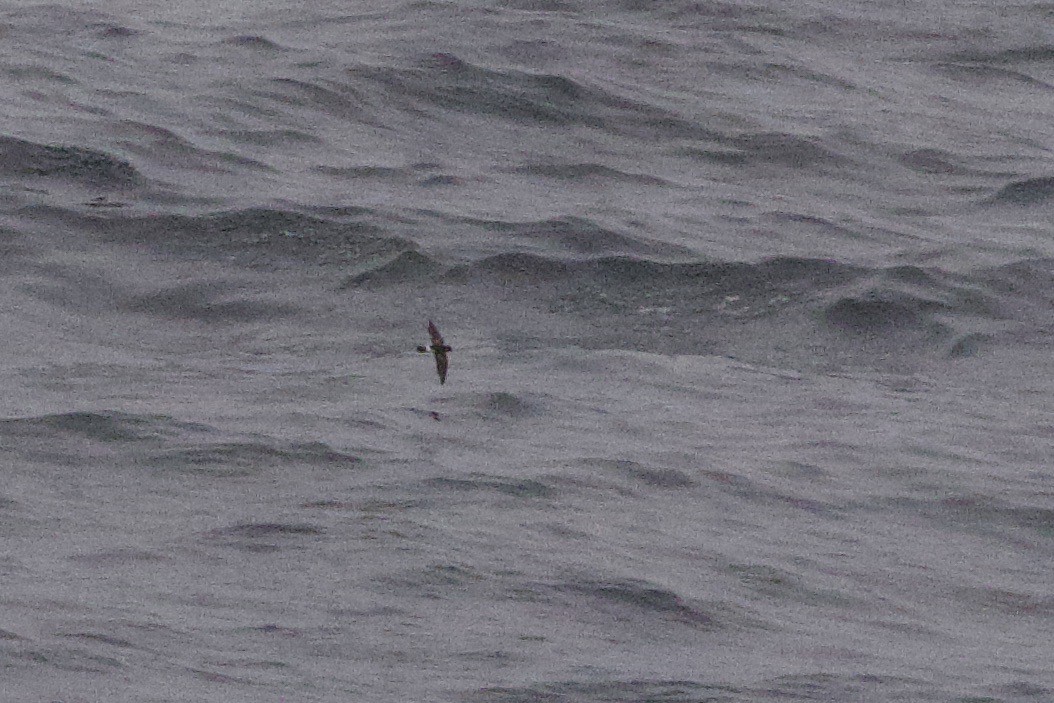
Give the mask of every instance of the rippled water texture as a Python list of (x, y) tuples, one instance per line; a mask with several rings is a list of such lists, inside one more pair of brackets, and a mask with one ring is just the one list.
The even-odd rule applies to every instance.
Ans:
[[(400, 3), (65, 1), (0, 5), (0, 391), (0, 699), (33, 701), (315, 701), (612, 702), (893, 701), (1027, 703), (1054, 700), (1054, 479), (1051, 475), (1054, 305), (1054, 49), (1052, 4), (545, 1)], [(415, 353), (433, 319), (451, 347), (449, 378), (440, 387), (432, 358)]]

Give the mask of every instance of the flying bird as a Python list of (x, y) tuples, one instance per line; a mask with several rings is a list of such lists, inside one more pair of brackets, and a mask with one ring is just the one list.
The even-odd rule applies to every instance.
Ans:
[(448, 367), (448, 352), (452, 351), (451, 347), (446, 345), (441, 335), (433, 322), (429, 319), (428, 326), (428, 330), (431, 340), (430, 346), (418, 346), (416, 350), (420, 353), (433, 353), (435, 357), (437, 372), (441, 385), (445, 383)]

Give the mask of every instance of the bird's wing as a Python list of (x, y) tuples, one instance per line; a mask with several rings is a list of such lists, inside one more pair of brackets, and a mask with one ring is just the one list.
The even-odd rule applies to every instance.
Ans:
[(428, 321), (428, 330), (432, 343), (441, 347), (445, 346), (443, 339), (437, 328), (431, 320)]
[(437, 373), (438, 373), (441, 385), (445, 383), (448, 367), (448, 356), (444, 353), (436, 354)]

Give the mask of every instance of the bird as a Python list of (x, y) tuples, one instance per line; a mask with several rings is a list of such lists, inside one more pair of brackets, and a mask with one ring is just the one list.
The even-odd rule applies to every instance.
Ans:
[(441, 335), (433, 322), (429, 319), (427, 328), (432, 343), (428, 346), (421, 345), (416, 348), (419, 353), (433, 353), (435, 357), (437, 372), (439, 379), (441, 385), (445, 384), (448, 368), (448, 352), (452, 351), (452, 347), (446, 345)]

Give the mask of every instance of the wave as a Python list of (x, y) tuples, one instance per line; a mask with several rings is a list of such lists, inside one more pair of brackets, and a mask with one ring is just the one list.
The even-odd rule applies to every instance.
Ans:
[(359, 105), (368, 104), (371, 96), (382, 95), (403, 112), (427, 113), (452, 112), (492, 117), (530, 127), (586, 127), (629, 136), (670, 139), (709, 139), (716, 134), (699, 121), (621, 93), (612, 87), (604, 87), (556, 73), (535, 73), (513, 68), (496, 68), (477, 65), (451, 53), (440, 52), (423, 57), (415, 67), (400, 67), (360, 65), (349, 70), (347, 80), (339, 89), (361, 96)]
[[(1044, 312), (1054, 300), (1054, 261), (1040, 259), (958, 273), (934, 267), (909, 266), (869, 267), (822, 259), (779, 257), (753, 262), (668, 262), (621, 256), (569, 260), (529, 254), (502, 254), (451, 267), (437, 279), (441, 282), (500, 288), (505, 296), (518, 291), (556, 312), (576, 314), (583, 318), (581, 343), (590, 347), (632, 349), (665, 353), (737, 353), (737, 348), (760, 354), (759, 340), (770, 339), (769, 348), (785, 347), (788, 363), (852, 354), (863, 361), (870, 346), (878, 355), (904, 359), (926, 352), (960, 360), (980, 356), (1002, 340), (1010, 341), (1010, 322), (1041, 333), (1050, 327)], [(816, 336), (823, 333), (827, 346), (794, 344), (790, 340)], [(760, 363), (785, 363), (780, 357), (753, 357)], [(793, 348), (804, 350), (793, 358)]]
[[(915, 266), (865, 267), (824, 259), (775, 257), (754, 262), (666, 262), (626, 256), (607, 256), (577, 260), (555, 259), (533, 254), (500, 254), (446, 270), (444, 280), (507, 284), (536, 281), (565, 283), (567, 287), (560, 290), (572, 296), (576, 290), (606, 294), (609, 303), (625, 297), (627, 307), (646, 298), (650, 304), (720, 302), (739, 296), (738, 300), (765, 299), (775, 303), (789, 302), (772, 297), (781, 294), (799, 299), (808, 298), (835, 312), (844, 308), (850, 318), (856, 311), (879, 322), (897, 318), (896, 308), (905, 308), (904, 319), (943, 311), (1001, 317), (1000, 289), (1030, 296), (1044, 294), (1035, 284), (1054, 275), (1054, 261), (1038, 260), (960, 274)], [(830, 297), (820, 294), (846, 292), (833, 303), (824, 302)], [(1019, 280), (1025, 285), (1015, 288), (1011, 281)], [(1025, 276), (1037, 279), (1027, 283)]]
[(426, 255), (414, 250), (408, 250), (392, 254), (388, 254), (376, 257), (358, 267), (360, 270), (347, 276), (341, 286), (342, 289), (366, 288), (374, 288), (429, 280), (442, 270), (442, 266)]
[(848, 296), (840, 298), (824, 310), (825, 319), (831, 326), (852, 333), (886, 333), (907, 328), (927, 328), (936, 333), (944, 330), (942, 326), (929, 321), (926, 312), (944, 310), (943, 306), (918, 297), (896, 293), (878, 292), (871, 292), (862, 296)]
[(730, 139), (731, 146), (739, 150), (743, 163), (748, 164), (755, 163), (780, 165), (795, 168), (803, 168), (827, 165), (840, 165), (846, 162), (845, 158), (821, 144), (817, 140), (787, 133), (774, 132), (749, 133)]
[(436, 164), (413, 164), (415, 165), (397, 167), (393, 166), (367, 165), (338, 167), (330, 166), (318, 166), (313, 169), (326, 175), (352, 181), (365, 180), (377, 180), (403, 183), (408, 182), (422, 173), (438, 167)]
[(435, 491), (452, 492), (474, 492), (496, 493), (522, 499), (548, 499), (555, 498), (558, 493), (557, 489), (542, 481), (534, 479), (524, 479), (516, 480), (480, 475), (476, 475), (469, 478), (460, 478), (438, 477), (427, 479), (422, 483), (430, 493)]
[(640, 580), (619, 579), (611, 580), (596, 580), (583, 579), (554, 584), (551, 588), (554, 592), (570, 594), (588, 600), (594, 608), (603, 610), (613, 608), (623, 618), (629, 615), (657, 615), (688, 626), (709, 630), (720, 629), (720, 619), (700, 605), (671, 591)]
[(562, 279), (606, 283), (612, 286), (647, 285), (656, 288), (678, 283), (724, 288), (753, 286), (805, 280), (827, 284), (848, 280), (859, 268), (829, 260), (782, 257), (766, 259), (756, 263), (734, 262), (666, 262), (629, 256), (604, 256), (586, 259), (562, 260), (531, 254), (500, 254), (465, 265), (452, 267), (448, 274), (452, 278), (470, 278), (474, 280), (501, 279), (513, 272), (529, 275), (536, 273), (545, 280)]
[(964, 175), (971, 172), (961, 164), (956, 156), (950, 153), (937, 149), (928, 148), (909, 151), (901, 155), (899, 159), (901, 164), (914, 171), (925, 174), (944, 175)]
[(971, 609), (981, 610), (986, 613), (995, 610), (1011, 616), (1034, 620), (1040, 618), (1049, 621), (1054, 618), (1054, 596), (1030, 592), (1024, 589), (999, 588), (986, 585), (982, 587), (970, 586), (960, 587), (956, 593), (958, 599), (968, 604)]
[(119, 443), (141, 441), (190, 433), (198, 433), (212, 431), (208, 426), (180, 421), (165, 415), (137, 415), (114, 411), (76, 411), (29, 417), (0, 419), (0, 436), (15, 437), (34, 437), (53, 438), (61, 436), (76, 436), (107, 443)]
[[(523, 686), (487, 687), (465, 692), (465, 699), (474, 703), (526, 703), (540, 701), (574, 701), (584, 703), (607, 703), (637, 701), (644, 703), (697, 703), (701, 701), (728, 703), (743, 703), (765, 700), (822, 701), (903, 699), (924, 701), (935, 700), (997, 700), (989, 696), (961, 697), (958, 686), (936, 691), (933, 683), (924, 679), (866, 673), (842, 674), (809, 671), (800, 674), (778, 676), (751, 682), (716, 680), (598, 677), (579, 680), (544, 681)], [(1020, 695), (1015, 685), (1007, 685), (988, 692), (1002, 694), (1010, 698)], [(1037, 686), (1028, 686), (1026, 696), (1046, 695), (1050, 690)], [(840, 651), (855, 657), (851, 650), (837, 650), (831, 647), (826, 655)]]
[(475, 262), (450, 268), (443, 274), (443, 280), (455, 283), (472, 283), (487, 282), (505, 285), (520, 283), (538, 283), (566, 279), (573, 269), (573, 265), (539, 255), (522, 253), (511, 253), (492, 256)]
[(319, 137), (301, 130), (287, 128), (285, 129), (259, 129), (219, 130), (215, 132), (216, 135), (236, 143), (254, 148), (267, 147), (277, 147), (292, 144), (303, 144), (314, 145), (324, 143)]
[(286, 51), (287, 49), (273, 40), (260, 35), (248, 34), (243, 34), (226, 38), (222, 40), (223, 44), (259, 50), (266, 52), (277, 52)]
[(664, 179), (646, 174), (629, 172), (601, 164), (593, 163), (570, 163), (566, 164), (552, 163), (537, 163), (526, 166), (509, 169), (510, 172), (559, 180), (572, 181), (576, 183), (591, 180), (662, 186), (670, 184)]
[(975, 88), (997, 89), (1015, 86), (1032, 90), (1039, 89), (1050, 90), (1054, 89), (1054, 85), (1037, 79), (1023, 72), (990, 65), (967, 63), (949, 63), (943, 62), (936, 65), (936, 70), (943, 75), (951, 78), (970, 83)]
[(650, 240), (637, 234), (626, 234), (602, 225), (589, 218), (573, 216), (563, 216), (540, 220), (526, 221), (489, 220), (461, 217), (457, 218), (449, 217), (443, 218), (453, 224), (467, 224), (488, 233), (501, 237), (501, 248), (511, 249), (521, 247), (526, 247), (547, 252), (559, 251), (580, 255), (624, 255), (638, 257), (682, 259), (693, 255), (686, 247)]
[(0, 175), (21, 178), (34, 177), (63, 180), (73, 183), (98, 189), (119, 189), (143, 184), (146, 180), (129, 161), (101, 151), (76, 146), (41, 144), (8, 136), (0, 136)]
[(476, 403), (484, 417), (499, 419), (516, 419), (540, 414), (542, 407), (535, 401), (509, 392), (500, 391), (484, 394), (479, 397)]
[(278, 442), (248, 441), (231, 441), (216, 443), (197, 443), (193, 446), (180, 447), (153, 454), (143, 461), (150, 467), (168, 472), (198, 473), (228, 476), (254, 474), (264, 468), (276, 466), (312, 466), (320, 468), (347, 468), (359, 466), (362, 461), (360, 457), (338, 451), (322, 443), (299, 443), (289, 444)]
[[(771, 333), (791, 323), (852, 343), (898, 343), (938, 351), (950, 358), (974, 358), (997, 344), (1008, 320), (1039, 326), (1042, 306), (1054, 284), (1051, 261), (1037, 259), (957, 273), (926, 265), (870, 266), (827, 259), (783, 256), (751, 261), (700, 260), (680, 247), (617, 231), (588, 219), (568, 216), (525, 222), (446, 216), (445, 225), (467, 224), (492, 235), (490, 245), (511, 250), (463, 263), (450, 263), (421, 249), (409, 239), (388, 234), (392, 224), (378, 210), (356, 207), (319, 216), (284, 210), (254, 209), (192, 215), (131, 216), (77, 215), (76, 221), (98, 232), (105, 240), (233, 261), (251, 267), (286, 267), (295, 262), (327, 267), (343, 276), (338, 288), (350, 292), (401, 287), (462, 286), (483, 290), (498, 286), (504, 295), (523, 295), (555, 311), (588, 317), (589, 327), (607, 324), (612, 331), (581, 343), (596, 346), (683, 353), (700, 348), (717, 349), (713, 335), (705, 344), (706, 326), (740, 324), (767, 321)], [(49, 274), (62, 280), (57, 286), (36, 282), (26, 285), (41, 298), (71, 307), (84, 300), (111, 301), (115, 309), (210, 322), (252, 322), (287, 317), (298, 312), (295, 306), (243, 296), (220, 280), (154, 291), (130, 291), (73, 270)], [(1001, 198), (1009, 202), (1036, 201), (1053, 193), (1050, 179), (1031, 179), (1007, 188)], [(777, 212), (775, 216), (822, 229), (826, 236), (845, 237), (833, 221)], [(74, 294), (92, 284), (91, 295)]]
[[(261, 87), (251, 88), (248, 92), (249, 98), (255, 101), (262, 98), (265, 103), (273, 103), (283, 108), (310, 109), (326, 115), (382, 129), (386, 126), (379, 112), (382, 108), (371, 110), (375, 101), (370, 98), (368, 87), (335, 79), (316, 79), (312, 80), (284, 77), (270, 79)], [(256, 108), (269, 111), (273, 108), (265, 107)]]
[(275, 552), (287, 549), (303, 549), (326, 534), (322, 527), (308, 523), (262, 522), (259, 523), (242, 523), (208, 531), (202, 536), (206, 542), (251, 553), (260, 553)]
[(207, 149), (199, 146), (190, 139), (182, 136), (171, 129), (132, 120), (123, 120), (112, 128), (119, 144), (123, 150), (141, 157), (153, 166), (174, 169), (183, 169), (199, 174), (240, 174), (244, 170), (274, 173), (275, 169), (261, 161), (230, 150)]
[(1013, 64), (1041, 62), (1046, 63), (1054, 60), (1054, 46), (1042, 45), (1015, 47), (993, 51), (970, 50), (951, 54), (948, 58), (954, 61), (974, 63), (1009, 63)]
[(739, 580), (739, 583), (756, 597), (771, 601), (818, 607), (823, 606), (844, 607), (855, 604), (862, 605), (857, 599), (836, 591), (816, 588), (806, 583), (804, 579), (791, 572), (765, 564), (730, 564), (727, 570)]
[(698, 703), (702, 701), (737, 703), (748, 699), (738, 695), (743, 689), (726, 683), (671, 679), (605, 679), (595, 680), (542, 682), (518, 687), (504, 687), (490, 686), (466, 693), (466, 699), (472, 703), (531, 703), (541, 701), (595, 703), (635, 702), (648, 703)]
[(239, 285), (223, 281), (203, 281), (164, 288), (149, 292), (135, 291), (104, 276), (76, 265), (70, 266), (51, 264), (36, 267), (42, 276), (41, 280), (23, 284), (22, 290), (54, 306), (90, 315), (105, 315), (117, 312), (127, 312), (181, 320), (194, 320), (205, 323), (245, 323), (287, 317), (301, 311), (297, 306), (277, 302), (270, 298), (256, 299), (239, 294)]
[(300, 523), (295, 524), (289, 523), (245, 523), (210, 531), (208, 535), (216, 537), (233, 537), (251, 539), (267, 538), (277, 536), (298, 536), (302, 535), (315, 536), (323, 534), (323, 529), (312, 525)]
[(198, 215), (100, 216), (80, 217), (78, 222), (95, 231), (107, 241), (153, 247), (162, 250), (202, 256), (233, 255), (236, 262), (248, 266), (267, 266), (282, 261), (297, 260), (313, 264), (356, 265), (375, 257), (384, 256), (415, 249), (416, 245), (403, 238), (383, 235), (384, 229), (373, 221), (376, 213), (364, 207), (333, 213), (334, 217), (321, 218), (290, 211), (255, 208)]
[(223, 300), (230, 286), (221, 282), (199, 282), (169, 288), (143, 295), (131, 295), (120, 305), (120, 309), (180, 320), (193, 320), (209, 323), (242, 323), (276, 319), (296, 314), (300, 309), (290, 305), (273, 302), (248, 299)]
[(1054, 176), (1047, 176), (1015, 181), (1004, 186), (992, 197), (990, 202), (997, 204), (1006, 204), (1020, 206), (1029, 206), (1045, 204), (1054, 201)]
[(964, 531), (989, 535), (1000, 535), (1010, 541), (1020, 539), (1023, 532), (1031, 532), (1037, 536), (1054, 534), (1054, 507), (1015, 504), (1007, 500), (982, 496), (960, 496), (937, 499), (898, 498), (884, 501), (885, 507), (923, 517), (935, 523), (947, 525), (956, 531)]
[(115, 411), (75, 411), (37, 416), (0, 419), (0, 435), (11, 447), (37, 453), (43, 448), (54, 460), (77, 455), (83, 439), (110, 445), (119, 450), (125, 445), (135, 445), (133, 464), (150, 471), (235, 476), (248, 475), (272, 467), (310, 467), (329, 470), (343, 470), (359, 467), (363, 461), (359, 456), (341, 451), (321, 442), (291, 442), (275, 439), (228, 439), (215, 427), (162, 415), (140, 415)]
[(620, 459), (588, 458), (579, 460), (582, 464), (620, 475), (651, 488), (674, 489), (684, 489), (693, 487), (697, 484), (683, 472), (676, 469), (646, 466), (635, 461)]
[(454, 398), (445, 399), (440, 402), (452, 412), (463, 411), (484, 421), (499, 422), (510, 422), (539, 415), (545, 412), (545, 402), (535, 394), (523, 393), (511, 393), (504, 390), (484, 393), (463, 393)]

